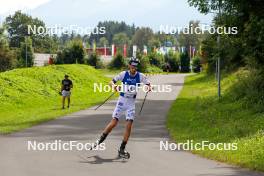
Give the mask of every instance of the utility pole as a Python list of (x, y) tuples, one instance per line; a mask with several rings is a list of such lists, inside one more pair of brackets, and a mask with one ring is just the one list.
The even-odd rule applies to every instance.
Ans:
[[(221, 38), (219, 33), (217, 39), (218, 50), (219, 56), (218, 54), (217, 67), (217, 72), (218, 88), (218, 97), (220, 100), (221, 96), (221, 57), (220, 59), (221, 55), (220, 57), (221, 48), (220, 50), (221, 45), (220, 40)], [(219, 0), (219, 10), (218, 14), (219, 18), (219, 23), (221, 23), (221, 21), (222, 11), (221, 13), (222, 0)]]
[(26, 49), (26, 68), (27, 66), (28, 55), (27, 52), (27, 37), (25, 37), (25, 41)]

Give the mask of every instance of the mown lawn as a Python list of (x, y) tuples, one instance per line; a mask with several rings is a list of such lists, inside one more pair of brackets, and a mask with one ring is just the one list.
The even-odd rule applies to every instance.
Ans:
[(264, 113), (258, 113), (252, 109), (244, 107), (242, 101), (235, 101), (232, 97), (232, 92), (229, 91), (230, 86), (237, 83), (236, 74), (227, 75), (226, 74), (222, 81), (223, 96), (220, 102), (217, 97), (217, 85), (213, 76), (210, 77), (204, 74), (197, 74), (186, 78), (185, 84), (183, 89), (179, 96), (172, 106), (168, 115), (167, 126), (173, 139), (177, 142), (185, 142), (192, 139), (195, 143), (203, 141), (209, 141), (213, 143), (237, 143), (238, 149), (229, 151), (219, 150), (210, 151), (207, 147), (205, 150), (193, 150), (192, 152), (208, 158), (250, 168), (250, 169), (264, 171)]
[[(54, 65), (54, 66), (17, 69), (10, 71), (0, 73), (0, 133), (8, 133), (20, 130), (42, 122), (50, 120), (61, 116), (70, 113), (92, 106), (101, 102), (111, 94), (109, 93), (101, 93), (93, 91), (93, 83), (99, 83), (108, 84), (110, 78), (105, 77), (101, 72), (91, 67), (84, 65)], [(60, 89), (61, 80), (63, 79), (65, 74), (69, 74), (72, 81), (73, 81), (74, 87), (72, 91), (72, 105), (70, 109), (62, 110), (61, 107), (61, 97), (58, 93)]]

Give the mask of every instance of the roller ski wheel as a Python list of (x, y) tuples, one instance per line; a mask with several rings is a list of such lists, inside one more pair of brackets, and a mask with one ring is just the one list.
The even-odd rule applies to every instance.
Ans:
[(129, 159), (130, 158), (130, 154), (126, 151), (124, 150), (120, 150), (119, 148), (118, 152), (118, 156), (121, 158), (125, 159)]

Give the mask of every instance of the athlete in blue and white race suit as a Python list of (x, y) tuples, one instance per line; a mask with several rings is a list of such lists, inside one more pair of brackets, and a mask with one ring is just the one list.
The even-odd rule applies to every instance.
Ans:
[[(149, 82), (145, 75), (137, 71), (137, 67), (139, 63), (138, 59), (134, 58), (131, 58), (129, 62), (129, 69), (128, 71), (124, 71), (117, 75), (110, 83), (110, 84), (115, 90), (120, 92), (120, 95), (115, 108), (112, 115), (112, 119), (110, 123), (108, 124), (104, 130), (102, 135), (98, 141), (97, 140), (97, 144), (101, 143), (105, 140), (107, 136), (117, 124), (119, 119), (124, 111), (125, 113), (126, 111), (126, 127), (122, 142), (119, 151), (119, 155), (124, 156), (129, 155), (129, 154), (126, 150), (125, 152), (125, 147), (128, 141), (131, 132), (132, 126), (135, 116), (135, 102), (137, 94), (137, 86), (139, 86), (139, 84), (144, 84), (148, 86), (148, 91), (152, 91), (151, 90), (150, 82)], [(116, 85), (117, 81), (122, 81), (122, 87)]]

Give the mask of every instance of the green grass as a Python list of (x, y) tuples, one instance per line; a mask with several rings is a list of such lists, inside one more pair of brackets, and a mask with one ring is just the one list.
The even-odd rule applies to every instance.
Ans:
[[(20, 130), (42, 122), (50, 120), (66, 114), (74, 112), (91, 106), (103, 101), (111, 93), (94, 93), (93, 88), (93, 83), (99, 83), (108, 84), (110, 78), (105, 77), (101, 72), (85, 65), (56, 65), (58, 66), (39, 67), (20, 69), (16, 69), (11, 71), (0, 73), (0, 100), (1, 104), (0, 109), (0, 133), (8, 133)], [(61, 110), (61, 98), (58, 93), (60, 89), (61, 81), (66, 73), (70, 75), (70, 79), (73, 81), (74, 87), (72, 91), (72, 99), (71, 108), (66, 110)]]
[(207, 76), (204, 74), (199, 74), (187, 77), (184, 87), (179, 96), (172, 106), (168, 115), (167, 126), (173, 139), (178, 142), (185, 142), (188, 140), (193, 140), (194, 142), (209, 141), (215, 143), (237, 143), (238, 149), (231, 151), (224, 151), (216, 150), (210, 151), (207, 147), (205, 150), (197, 151), (193, 150), (192, 152), (208, 158), (248, 168), (255, 170), (264, 171), (264, 113), (257, 113), (252, 109), (244, 107), (242, 101), (234, 101), (230, 88), (234, 84), (236, 84), (237, 79), (236, 74), (225, 75), (222, 81), (223, 98), (219, 101), (216, 96), (217, 92), (217, 85), (213, 76)]

